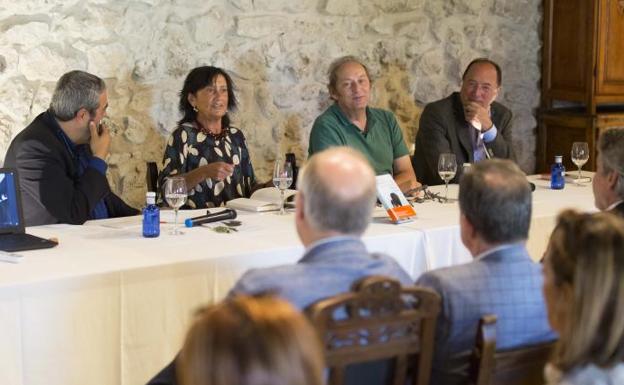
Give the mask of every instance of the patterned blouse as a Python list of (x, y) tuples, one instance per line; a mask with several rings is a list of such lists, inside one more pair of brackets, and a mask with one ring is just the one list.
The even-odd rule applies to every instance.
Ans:
[(222, 206), (229, 200), (241, 197), (249, 197), (251, 193), (251, 188), (255, 183), (255, 178), (244, 135), (241, 130), (233, 127), (225, 128), (221, 135), (215, 138), (200, 131), (195, 122), (186, 122), (179, 126), (172, 134), (167, 143), (163, 160), (163, 168), (159, 175), (159, 185), (162, 190), (167, 176), (187, 173), (197, 167), (220, 161), (235, 165), (232, 176), (220, 181), (213, 179), (205, 179), (188, 191), (188, 198), (184, 208), (197, 208)]

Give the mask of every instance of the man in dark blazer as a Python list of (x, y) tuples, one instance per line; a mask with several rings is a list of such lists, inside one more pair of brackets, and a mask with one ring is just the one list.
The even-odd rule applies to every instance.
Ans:
[(72, 71), (63, 75), (57, 83), (49, 109), (36, 117), (34, 121), (14, 138), (6, 154), (4, 163), (5, 167), (17, 168), (19, 174), (25, 224), (29, 226), (58, 223), (81, 224), (90, 219), (98, 219), (139, 214), (137, 210), (129, 206), (111, 191), (106, 176), (107, 165), (105, 159), (109, 152), (111, 137), (108, 129), (100, 124), (108, 106), (106, 87), (102, 79), (82, 71)]
[(624, 217), (624, 127), (620, 128), (613, 128), (603, 131), (600, 136), (598, 142), (596, 165), (596, 172), (593, 179), (593, 189), (596, 207), (603, 211), (610, 211), (620, 216)]
[(466, 383), (479, 320), (483, 315), (492, 314), (497, 315), (496, 334), (496, 348), (501, 350), (536, 344), (555, 339), (547, 320), (547, 313), (542, 292), (542, 266), (531, 259), (525, 247), (530, 225), (532, 201), (531, 191), (524, 173), (510, 160), (492, 159), (475, 164), (461, 179), (459, 193), (460, 219), (460, 233), (462, 241), (475, 260), (468, 263), (429, 271), (419, 277), (415, 284), (431, 288), (442, 296), (442, 310), (437, 320), (435, 349), (430, 383), (450, 385)]
[(420, 118), (419, 128), (415, 141), (415, 151), (412, 161), (418, 180), (425, 185), (444, 184), (437, 171), (438, 158), (441, 153), (455, 153), (459, 171), (451, 182), (457, 182), (462, 172), (462, 163), (472, 163), (491, 157), (514, 159), (511, 144), (511, 126), (512, 112), (501, 104), (494, 101), (499, 91), (502, 79), (500, 67), (489, 59), (480, 58), (472, 61), (466, 69), (462, 77), (462, 84), (460, 92), (454, 92), (450, 96), (427, 105)]

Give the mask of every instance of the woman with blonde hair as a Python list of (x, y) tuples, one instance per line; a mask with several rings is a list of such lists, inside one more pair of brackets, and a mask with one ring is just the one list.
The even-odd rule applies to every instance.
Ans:
[(547, 305), (549, 321), (553, 329), (559, 333), (560, 338), (550, 363), (545, 370), (547, 384), (578, 384), (589, 385), (624, 384), (624, 221), (611, 213), (582, 214), (569, 210), (559, 215), (557, 224), (551, 236), (544, 262), (544, 294)]
[(176, 361), (178, 381), (180, 385), (321, 385), (323, 381), (322, 372), (324, 366), (320, 344), (317, 335), (303, 315), (285, 301), (271, 296), (254, 297), (238, 296), (202, 310), (190, 329), (180, 355)]

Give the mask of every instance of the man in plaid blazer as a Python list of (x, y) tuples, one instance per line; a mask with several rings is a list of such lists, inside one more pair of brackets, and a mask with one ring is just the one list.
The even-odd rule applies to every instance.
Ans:
[(618, 128), (611, 128), (602, 132), (598, 141), (596, 164), (596, 172), (593, 179), (593, 189), (596, 207), (601, 210), (611, 212), (624, 218), (624, 150), (624, 127)]
[(430, 271), (418, 278), (417, 284), (435, 289), (442, 296), (442, 311), (438, 319), (435, 350), (431, 384), (456, 384), (465, 383), (469, 367), (469, 357), (474, 346), (479, 318), (486, 314), (494, 314), (498, 317), (497, 328), (497, 349), (509, 349), (555, 339), (549, 327), (542, 291), (542, 276), (541, 265), (534, 263), (528, 254), (525, 247), (531, 216), (531, 190), (524, 174), (512, 161), (492, 159), (477, 163), (461, 178), (459, 198), (460, 210), (460, 228), (462, 241), (475, 259), (469, 263)]

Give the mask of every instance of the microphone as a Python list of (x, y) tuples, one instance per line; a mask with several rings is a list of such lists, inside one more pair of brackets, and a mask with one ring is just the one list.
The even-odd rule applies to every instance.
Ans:
[(185, 219), (185, 226), (188, 227), (198, 226), (202, 224), (234, 219), (237, 217), (237, 212), (233, 209), (226, 209), (217, 213), (208, 214), (192, 218)]

